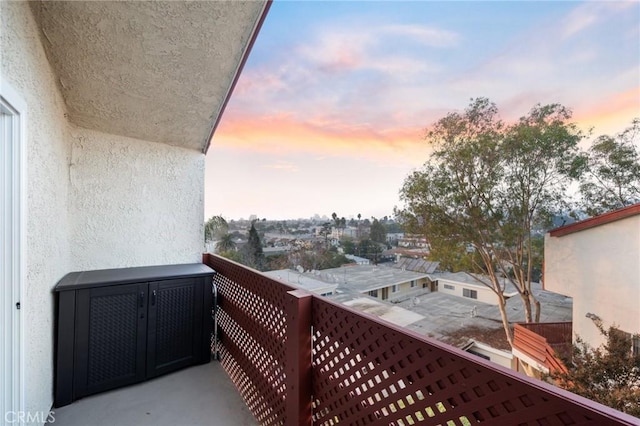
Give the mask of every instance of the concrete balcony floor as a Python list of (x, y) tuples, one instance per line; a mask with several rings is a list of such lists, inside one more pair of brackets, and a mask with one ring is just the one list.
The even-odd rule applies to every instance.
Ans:
[(222, 368), (219, 362), (211, 361), (210, 363), (181, 370), (146, 382), (83, 398), (69, 405), (54, 410), (55, 426), (139, 426), (143, 425), (164, 426), (195, 426), (199, 425), (218, 426), (252, 426), (257, 424), (239, 394)]

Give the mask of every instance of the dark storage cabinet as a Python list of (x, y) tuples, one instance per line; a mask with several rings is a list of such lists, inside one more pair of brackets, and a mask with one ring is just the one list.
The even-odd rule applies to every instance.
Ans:
[(142, 381), (184, 367), (210, 361), (211, 312), (212, 302), (211, 285), (213, 270), (202, 264), (189, 264), (117, 269), (71, 273), (65, 276), (55, 288), (58, 302), (57, 323), (55, 395), (54, 406), (59, 407), (87, 395)]

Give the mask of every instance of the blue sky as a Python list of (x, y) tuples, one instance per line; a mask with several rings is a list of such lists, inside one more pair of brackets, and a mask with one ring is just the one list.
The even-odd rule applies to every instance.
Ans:
[(425, 162), (430, 152), (423, 139), (425, 129), (446, 113), (466, 107), (470, 98), (486, 96), (497, 104), (505, 121), (516, 120), (536, 104), (560, 103), (574, 110), (574, 121), (584, 129), (593, 128), (594, 135), (622, 131), (640, 112), (640, 2), (503, 2), (359, 1), (339, 2), (274, 1), (214, 137), (206, 161), (205, 217), (220, 214), (229, 219), (256, 215), (273, 219), (293, 218), (336, 213), (347, 218), (361, 213), (363, 217), (391, 215), (405, 176)]

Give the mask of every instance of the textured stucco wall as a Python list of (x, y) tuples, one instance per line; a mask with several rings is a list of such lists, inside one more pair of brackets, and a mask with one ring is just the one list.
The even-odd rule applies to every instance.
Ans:
[(80, 270), (179, 263), (200, 262), (203, 244), (204, 155), (192, 150), (117, 136), (75, 127), (72, 131), (72, 149), (70, 171), (70, 215), (72, 226), (71, 262), (73, 270)]
[(599, 346), (604, 340), (590, 319), (586, 318), (587, 313), (595, 314), (603, 320), (606, 328), (615, 323), (622, 330), (632, 333), (640, 333), (640, 312), (638, 308), (640, 301), (640, 216), (634, 216), (610, 223), (560, 237), (545, 236), (545, 286), (547, 290), (573, 297), (573, 332), (581, 337), (593, 346)]
[(25, 410), (32, 413), (47, 412), (53, 402), (54, 316), (53, 286), (67, 273), (73, 270), (201, 261), (203, 215), (204, 155), (196, 151), (132, 139), (76, 128), (68, 124), (65, 105), (42, 46), (38, 27), (26, 2), (0, 2), (0, 71), (3, 77), (24, 100), (27, 107), (27, 277), (21, 302), (21, 318), (23, 326), (25, 382)]
[(25, 343), (25, 409), (31, 412), (48, 411), (52, 404), (54, 299), (51, 290), (57, 282), (69, 269), (68, 245), (69, 223), (67, 213), (68, 191), (68, 166), (70, 151), (69, 137), (64, 105), (40, 42), (38, 30), (26, 2), (4, 2), (0, 3), (1, 28), (0, 33), (0, 58), (2, 76), (23, 98), (27, 106), (27, 249), (27, 277), (21, 302), (22, 337)]

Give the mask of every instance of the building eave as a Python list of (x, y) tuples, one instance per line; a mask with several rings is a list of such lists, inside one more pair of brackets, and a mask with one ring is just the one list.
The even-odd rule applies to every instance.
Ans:
[(640, 203), (637, 203), (630, 206), (609, 212), (590, 218), (554, 229), (549, 232), (551, 237), (560, 237), (592, 228), (630, 217), (640, 214)]
[(43, 46), (64, 100), (67, 118), (74, 125), (111, 134), (176, 146), (205, 152), (240, 74), (270, 6), (270, 0), (221, 2), (156, 1), (90, 2), (43, 1), (31, 3), (31, 10), (40, 29)]

